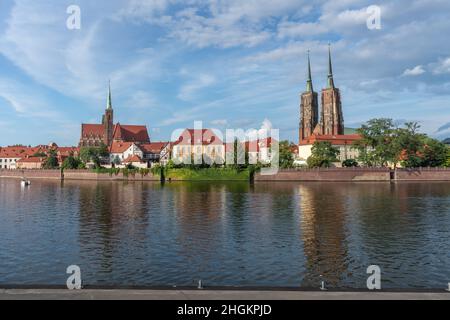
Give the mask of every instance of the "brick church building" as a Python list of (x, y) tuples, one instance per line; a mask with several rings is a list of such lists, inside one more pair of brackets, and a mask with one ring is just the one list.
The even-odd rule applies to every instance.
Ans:
[(339, 160), (353, 159), (358, 156), (357, 150), (352, 147), (353, 143), (361, 137), (356, 134), (345, 134), (344, 121), (342, 107), (340, 90), (335, 87), (331, 56), (331, 49), (329, 46), (328, 65), (328, 75), (327, 86), (321, 91), (321, 107), (319, 112), (318, 94), (314, 91), (312, 77), (310, 58), (308, 52), (308, 78), (305, 92), (301, 94), (300, 118), (299, 135), (299, 155), (300, 159), (305, 160), (311, 155), (311, 149), (314, 143), (320, 141), (327, 141), (340, 150)]
[(106, 110), (102, 118), (102, 124), (81, 124), (81, 135), (79, 143), (79, 147), (96, 147), (103, 144), (109, 147), (114, 143), (132, 142), (138, 144), (146, 144), (150, 143), (147, 127), (144, 125), (123, 125), (119, 123), (114, 124), (114, 112), (112, 107), (111, 88), (109, 87)]

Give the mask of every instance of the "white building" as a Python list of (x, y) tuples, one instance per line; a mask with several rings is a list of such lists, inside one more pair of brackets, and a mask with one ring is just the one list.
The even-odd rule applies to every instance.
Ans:
[(225, 164), (225, 146), (222, 140), (210, 129), (195, 130), (193, 129), (185, 129), (177, 140), (172, 143), (172, 159), (177, 163), (184, 163), (186, 164), (192, 162), (193, 157), (203, 157), (205, 162), (213, 161), (217, 164)]
[(111, 144), (110, 151), (110, 161), (112, 164), (119, 165), (125, 160), (131, 157), (136, 155), (141, 159), (143, 159), (144, 155), (143, 151), (139, 147), (138, 145), (132, 142), (119, 142), (115, 141)]
[(342, 135), (318, 135), (314, 134), (301, 141), (298, 148), (298, 152), (299, 160), (305, 161), (311, 156), (312, 152), (312, 148), (315, 142), (330, 142), (332, 146), (339, 150), (338, 161), (342, 162), (349, 159), (357, 159), (359, 155), (358, 150), (353, 146), (354, 142), (360, 140), (361, 138), (358, 134)]

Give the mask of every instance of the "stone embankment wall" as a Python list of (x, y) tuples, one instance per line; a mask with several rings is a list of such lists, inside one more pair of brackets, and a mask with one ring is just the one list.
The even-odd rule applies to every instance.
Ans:
[(398, 181), (450, 181), (450, 168), (418, 168), (416, 169), (397, 169), (395, 172), (395, 180)]
[[(254, 178), (255, 182), (262, 181), (367, 181), (450, 181), (450, 168), (430, 168), (402, 169), (392, 170), (380, 168), (331, 168), (327, 169), (315, 169), (281, 170), (275, 175), (262, 175), (258, 172)], [(97, 181), (160, 181), (160, 176), (149, 173), (146, 177), (139, 174), (124, 176), (122, 172), (117, 175), (105, 173), (100, 174), (87, 170), (65, 170), (62, 176), (61, 170), (12, 170), (0, 169), (0, 178), (15, 178), (20, 179), (25, 176), (28, 179), (88, 180)]]
[(87, 170), (65, 170), (61, 176), (61, 170), (0, 170), (0, 178), (16, 178), (20, 179), (25, 176), (28, 179), (37, 179), (82, 180), (107, 181), (121, 181), (125, 180), (130, 181), (160, 181), (160, 177), (150, 173), (145, 176), (139, 174), (124, 176), (122, 172), (117, 175), (112, 175), (105, 173), (100, 174)]
[(61, 179), (61, 171), (59, 170), (46, 170), (42, 169), (30, 170), (11, 170), (1, 169), (0, 172), (0, 178), (16, 178), (20, 179), (24, 177), (28, 179)]
[(318, 169), (295, 169), (281, 170), (275, 175), (267, 175), (255, 174), (255, 181), (391, 181), (391, 173), (389, 169), (383, 169), (385, 168), (377, 169), (355, 168), (322, 168)]
[(328, 169), (322, 168), (320, 169), (296, 169), (281, 170), (275, 175), (264, 176), (260, 174), (255, 174), (255, 181), (399, 181), (450, 181), (450, 168), (427, 168), (399, 169), (393, 170), (382, 168), (330, 168)]

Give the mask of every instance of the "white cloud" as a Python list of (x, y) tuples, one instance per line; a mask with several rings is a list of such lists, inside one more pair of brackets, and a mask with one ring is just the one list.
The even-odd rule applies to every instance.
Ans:
[(406, 69), (403, 74), (403, 76), (416, 76), (424, 74), (426, 72), (423, 67), (422, 65), (418, 65), (411, 69)]
[(273, 128), (271, 121), (266, 118), (261, 124), (261, 128), (257, 130), (255, 129), (251, 129), (247, 131), (247, 136), (250, 141), (252, 140), (263, 139), (268, 137), (271, 136), (271, 131)]
[(187, 11), (182, 14), (172, 26), (172, 30), (169, 34), (170, 38), (175, 38), (191, 46), (202, 48), (211, 46), (225, 48), (233, 47), (242, 45), (249, 47), (255, 46), (269, 39), (270, 33), (266, 31), (257, 30), (252, 28), (245, 28), (238, 25), (230, 25), (227, 23), (224, 24), (220, 19), (203, 17), (191, 11)]
[[(172, 20), (170, 36), (176, 38), (189, 45), (203, 48), (211, 46), (224, 48), (228, 48), (237, 46), (254, 47), (269, 40), (275, 33), (264, 26), (264, 22), (268, 21), (281, 15), (290, 15), (305, 11), (303, 6), (309, 3), (307, 1), (291, 0), (281, 0), (277, 1), (269, 0), (211, 0), (198, 6), (182, 10), (175, 15)], [(207, 12), (210, 14), (203, 14)]]
[(156, 105), (156, 100), (154, 96), (147, 92), (145, 91), (139, 90), (131, 94), (130, 99), (126, 100), (125, 107), (133, 109), (137, 108), (140, 109), (151, 109), (155, 107)]
[[(12, 10), (5, 29), (0, 35), (0, 52), (32, 78), (36, 82), (70, 97), (80, 98), (91, 102), (103, 101), (108, 78), (118, 90), (113, 93), (122, 95), (126, 99), (133, 99), (136, 89), (150, 79), (159, 75), (161, 62), (171, 51), (157, 52), (151, 49), (134, 49), (124, 48), (127, 52), (125, 56), (112, 40), (116, 35), (109, 33), (110, 20), (105, 20), (116, 7), (113, 3), (104, 10), (95, 10), (95, 5), (91, 6), (91, 14), (88, 19), (83, 8), (89, 7), (88, 2), (80, 1), (81, 10), (83, 21), (81, 30), (71, 31), (65, 28), (66, 11), (59, 12), (56, 8), (53, 0), (43, 0), (38, 3), (27, 0), (17, 0)], [(131, 1), (131, 4), (151, 7), (151, 2), (158, 8), (162, 5), (152, 1)], [(103, 5), (96, 7), (104, 9)]]
[(323, 25), (315, 22), (301, 23), (297, 23), (288, 21), (284, 21), (278, 25), (278, 37), (283, 38), (307, 37), (312, 37), (316, 36), (320, 34), (326, 33), (330, 30)]
[(211, 75), (207, 74), (200, 74), (193, 80), (182, 86), (178, 95), (178, 98), (185, 101), (192, 100), (197, 92), (202, 89), (210, 86), (214, 84), (216, 81), (215, 77)]
[(114, 18), (120, 20), (128, 20), (133, 21), (140, 20), (148, 22), (152, 22), (157, 16), (164, 12), (168, 8), (170, 0), (128, 0), (125, 7), (121, 8)]
[(60, 114), (51, 110), (47, 106), (47, 99), (33, 88), (29, 88), (25, 85), (11, 79), (0, 78), (0, 97), (7, 101), (10, 106), (18, 113), (22, 116), (31, 117), (37, 117), (50, 119), (54, 119), (61, 116)]
[(450, 57), (447, 58), (443, 59), (442, 58), (439, 62), (435, 64), (434, 65), (433, 73), (437, 75), (450, 73)]

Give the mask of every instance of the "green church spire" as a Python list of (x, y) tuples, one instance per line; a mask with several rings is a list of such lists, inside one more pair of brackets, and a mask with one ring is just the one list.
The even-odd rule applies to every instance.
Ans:
[(109, 80), (109, 88), (107, 100), (107, 109), (112, 109), (112, 100), (111, 95), (112, 97), (111, 92), (111, 85)]
[(307, 83), (306, 92), (313, 92), (312, 76), (311, 71), (310, 56), (310, 52), (308, 49), (308, 78)]
[(334, 83), (332, 67), (331, 52), (331, 44), (328, 45), (329, 60), (328, 65), (329, 63), (328, 70), (329, 68), (328, 77), (327, 88), (334, 88)]

